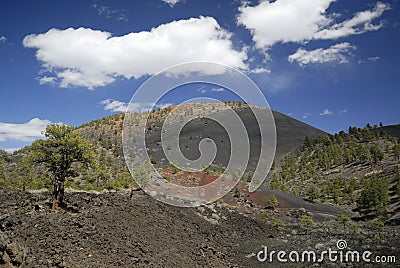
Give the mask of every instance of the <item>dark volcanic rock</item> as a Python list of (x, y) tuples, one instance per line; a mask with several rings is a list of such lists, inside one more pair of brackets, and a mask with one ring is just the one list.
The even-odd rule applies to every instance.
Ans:
[[(224, 128), (212, 120), (205, 118), (197, 118), (187, 123), (180, 133), (179, 139), (182, 152), (188, 159), (197, 159), (201, 156), (198, 147), (201, 140), (207, 137), (213, 139), (217, 147), (217, 154), (213, 164), (220, 166), (226, 166), (230, 158), (230, 149), (231, 147), (229, 137)], [(273, 111), (275, 121), (277, 136), (277, 144), (275, 156), (278, 162), (285, 154), (296, 151), (300, 146), (304, 144), (305, 137), (308, 136), (312, 138), (327, 135), (327, 133), (281, 113)], [(261, 138), (258, 124), (254, 115), (249, 107), (242, 107), (235, 110), (246, 128), (249, 139), (250, 147), (250, 157), (247, 169), (247, 172), (254, 171), (257, 165), (259, 157), (261, 145)], [(157, 121), (152, 121), (152, 131), (147, 132), (146, 137), (146, 143), (149, 149), (148, 151), (150, 156), (154, 157), (156, 164), (161, 167), (168, 165), (165, 155), (160, 145), (161, 139), (161, 131), (163, 122)]]
[[(255, 256), (264, 244), (275, 250), (300, 250), (318, 248), (322, 250), (335, 246), (336, 240), (345, 238), (352, 248), (367, 249), (377, 254), (397, 255), (399, 230), (396, 226), (380, 231), (380, 239), (373, 238), (377, 233), (365, 228), (356, 233), (351, 233), (335, 221), (318, 223), (313, 232), (306, 234), (299, 228), (297, 212), (283, 211), (270, 212), (270, 218), (266, 221), (260, 221), (244, 216), (235, 209), (228, 208), (219, 203), (197, 208), (179, 208), (160, 203), (140, 191), (134, 192), (131, 198), (126, 194), (67, 193), (66, 198), (67, 204), (72, 204), (78, 209), (72, 212), (68, 210), (51, 210), (44, 205), (47, 201), (46, 194), (40, 197), (24, 192), (0, 189), (0, 215), (12, 214), (15, 224), (0, 232), (0, 265), (28, 267), (251, 267), (266, 267), (267, 263), (260, 263)], [(273, 226), (274, 219), (284, 218), (293, 218), (293, 223), (287, 224), (282, 231)], [(284, 267), (308, 267), (309, 264), (289, 263)], [(22, 206), (12, 205), (26, 199), (32, 202), (21, 202)], [(42, 207), (39, 211), (35, 210), (35, 203)], [(271, 267), (280, 267), (280, 263), (274, 263)], [(364, 265), (355, 267), (369, 267)]]

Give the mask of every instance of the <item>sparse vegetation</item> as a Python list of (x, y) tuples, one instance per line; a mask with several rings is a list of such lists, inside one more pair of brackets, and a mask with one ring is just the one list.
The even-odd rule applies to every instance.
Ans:
[(280, 219), (273, 218), (272, 221), (272, 226), (276, 228), (277, 230), (282, 231), (285, 229), (285, 223)]
[(396, 156), (398, 159), (399, 161), (400, 159), (400, 143), (397, 144), (393, 146), (393, 151)]
[[(342, 131), (334, 135), (314, 138), (306, 137), (302, 149), (294, 153), (287, 154), (281, 161), (281, 165), (271, 171), (271, 188), (289, 192), (315, 202), (326, 202), (341, 205), (357, 205), (362, 212), (366, 214), (371, 213), (384, 214), (391, 202), (390, 184), (394, 183), (395, 187), (393, 193), (400, 193), (400, 187), (393, 175), (393, 170), (399, 158), (399, 147), (396, 140), (389, 136), (384, 132), (368, 125), (364, 128), (349, 127), (349, 134)], [(353, 173), (354, 167), (365, 172)], [(378, 185), (371, 186), (368, 181)]]
[(343, 212), (341, 212), (338, 217), (337, 219), (339, 223), (343, 224), (343, 228), (347, 227), (346, 226), (346, 223), (350, 221), (350, 218), (346, 216)]
[(356, 233), (359, 228), (359, 225), (355, 222), (351, 222), (349, 229), (351, 233)]
[[(397, 195), (400, 195), (400, 176), (398, 171), (394, 172), (394, 162), (400, 158), (400, 147), (397, 139), (369, 125), (364, 128), (350, 127), (348, 133), (343, 132), (323, 137), (305, 137), (304, 144), (300, 150), (287, 153), (280, 159), (275, 159), (270, 172), (271, 180), (270, 187), (300, 196), (308, 201), (329, 203), (339, 205), (346, 209), (357, 206), (362, 215), (372, 218), (378, 214), (384, 219)], [(138, 187), (127, 169), (122, 153), (121, 136), (124, 114), (117, 114), (112, 116), (90, 122), (72, 131), (93, 144), (97, 155), (89, 169), (82, 164), (76, 163), (71, 166), (75, 173), (66, 181), (64, 186), (82, 190), (118, 190), (128, 186)], [(16, 153), (17, 159), (5, 152), (0, 152), (0, 186), (21, 189), (53, 188), (51, 171), (42, 163), (30, 163), (21, 157), (29, 155), (30, 146)], [(161, 132), (159, 121), (165, 117), (172, 107), (133, 116), (127, 123), (137, 127), (143, 118), (149, 117), (149, 125), (145, 128), (152, 135)], [(194, 143), (203, 137), (215, 138), (222, 147), (229, 143), (229, 139), (213, 133), (198, 134), (191, 130), (183, 141), (182, 148), (186, 148), (185, 152), (192, 152)], [(158, 168), (168, 170), (167, 180), (182, 176), (177, 166), (166, 164), (160, 155), (150, 153), (150, 162)], [(217, 164), (204, 170), (206, 175), (213, 175), (224, 172), (224, 168)], [(202, 105), (189, 107), (184, 114), (204, 113)], [(274, 209), (279, 205), (277, 198), (273, 195), (267, 205)], [(244, 110), (247, 104), (228, 102), (230, 106)], [(247, 198), (245, 193), (234, 192), (234, 196), (240, 196), (244, 205)], [(243, 178), (248, 181), (252, 178), (251, 174), (244, 173)], [(155, 140), (154, 145), (161, 146), (159, 138)], [(135, 140), (135, 135), (131, 134), (128, 139)], [(207, 126), (212, 126), (213, 122), (208, 120)], [(255, 178), (256, 183), (261, 182), (260, 178)], [(200, 125), (204, 127), (204, 118)], [(168, 143), (166, 149), (172, 149)]]
[[(149, 174), (144, 167), (137, 168), (131, 175), (126, 167), (122, 153), (121, 134), (123, 115), (117, 115), (91, 122), (71, 131), (75, 135), (92, 143), (95, 154), (89, 168), (78, 161), (70, 165), (71, 173), (65, 181), (65, 188), (100, 191), (104, 189), (122, 192), (117, 194), (79, 193), (68, 195), (69, 207), (73, 213), (48, 213), (44, 205), (48, 197), (43, 194), (22, 193), (32, 201), (26, 203), (18, 219), (28, 219), (36, 224), (43, 217), (46, 222), (55, 217), (67, 220), (58, 222), (64, 227), (78, 230), (70, 233), (76, 237), (66, 237), (67, 242), (101, 238), (92, 234), (96, 231), (89, 216), (93, 211), (100, 220), (108, 219), (109, 223), (122, 223), (115, 220), (115, 213), (127, 214), (136, 216), (122, 221), (136, 224), (130, 234), (137, 234), (137, 226), (143, 223), (141, 217), (163, 216), (160, 221), (146, 220), (154, 228), (170, 226), (177, 218), (182, 218), (184, 232), (211, 227), (204, 219), (219, 224), (212, 228), (234, 228), (227, 238), (252, 234), (252, 238), (273, 241), (290, 234), (290, 239), (296, 247), (313, 248), (318, 242), (326, 245), (332, 238), (350, 232), (353, 240), (359, 242), (372, 237), (381, 238), (378, 245), (381, 250), (390, 250), (393, 241), (392, 230), (396, 230), (397, 211), (392, 209), (400, 193), (400, 173), (398, 169), (397, 138), (393, 138), (373, 127), (369, 126), (364, 129), (350, 128), (349, 133), (343, 132), (325, 137), (305, 138), (303, 147), (299, 150), (288, 150), (282, 159), (276, 159), (271, 170), (271, 187), (298, 195), (292, 196), (268, 189), (261, 189), (269, 192), (264, 196), (249, 193), (245, 187), (252, 174), (245, 173), (240, 180), (241, 186), (234, 189), (226, 199), (218, 199), (215, 203), (195, 208), (196, 213), (187, 212), (156, 202), (142, 193), (130, 190), (137, 187), (133, 177), (148, 178)], [(27, 147), (12, 155), (0, 150), (0, 186), (21, 189), (53, 188), (54, 174), (45, 162), (29, 161), (32, 147)], [(166, 181), (184, 180), (187, 173), (173, 165), (169, 165), (150, 147), (150, 162), (166, 172), (162, 174)], [(213, 137), (220, 147), (228, 145), (229, 139), (213, 133), (198, 134), (191, 130), (183, 140), (180, 148), (186, 148), (185, 152), (191, 152), (196, 141), (205, 137)], [(209, 180), (224, 171), (223, 167), (215, 163), (196, 176), (188, 176), (189, 184), (196, 184), (202, 179)], [(148, 129), (151, 136), (161, 132), (158, 122), (166, 113), (164, 108), (152, 113), (145, 113), (152, 119)], [(26, 222), (12, 226), (15, 234), (27, 231)], [(21, 192), (0, 188), (1, 192), (18, 198)], [(217, 235), (213, 247), (222, 252), (218, 245), (223, 235)], [(141, 118), (131, 118), (131, 125), (139, 125)], [(152, 145), (162, 146), (159, 138), (150, 141)], [(332, 216), (337, 216), (337, 220), (320, 222), (321, 217), (332, 220)], [(205, 231), (203, 241), (208, 241), (209, 232)], [(114, 236), (115, 225), (107, 229)], [(4, 209), (8, 214), (9, 204), (5, 201)], [(172, 220), (162, 221), (167, 216), (172, 215)], [(208, 121), (207, 127), (213, 126), (213, 121)], [(338, 206), (330, 206), (318, 202), (330, 203)], [(16, 205), (24, 204), (21, 197)], [(192, 113), (197, 112), (195, 107), (191, 107)], [(136, 135), (130, 135), (129, 139), (134, 140)], [(122, 237), (129, 237), (118, 230)], [(329, 210), (317, 210), (329, 206)], [(198, 233), (194, 232), (192, 237), (197, 238)], [(205, 248), (197, 248), (202, 254)], [(42, 198), (37, 207), (37, 198)], [(33, 203), (35, 212), (31, 213)], [(129, 155), (140, 153), (133, 151)], [(47, 225), (40, 230), (47, 230)], [(192, 221), (196, 224), (188, 226)], [(105, 240), (95, 240), (101, 243)]]
[(315, 226), (316, 225), (311, 216), (305, 215), (303, 215), (300, 220), (300, 228), (306, 232), (306, 234), (313, 230), (313, 229)]
[(274, 194), (272, 194), (270, 198), (268, 203), (273, 209), (273, 210), (277, 209), (275, 208), (278, 207), (279, 203), (278, 200)]
[(7, 152), (0, 150), (0, 185), (4, 185), (5, 183), (6, 178), (5, 171), (5, 163), (8, 156)]
[(269, 211), (265, 210), (262, 212), (262, 218), (264, 221), (268, 221), (270, 217), (270, 215)]
[(378, 218), (371, 221), (371, 227), (378, 232), (377, 233), (375, 236), (375, 238), (380, 239), (381, 235), (381, 231), (385, 228), (385, 224), (384, 223), (381, 219)]

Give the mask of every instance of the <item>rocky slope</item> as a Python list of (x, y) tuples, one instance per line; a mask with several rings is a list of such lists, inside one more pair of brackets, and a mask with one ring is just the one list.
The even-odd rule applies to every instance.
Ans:
[[(392, 126), (360, 129), (350, 128), (349, 133), (342, 132), (333, 136), (274, 111), (277, 134), (277, 154), (274, 167), (270, 173), (271, 184), (265, 185), (254, 194), (247, 191), (247, 176), (241, 179), (237, 187), (217, 203), (192, 209), (172, 207), (158, 202), (138, 190), (126, 167), (122, 153), (121, 138), (124, 116), (118, 114), (83, 125), (76, 130), (95, 145), (99, 156), (97, 169), (84, 169), (77, 166), (80, 176), (69, 180), (67, 186), (80, 190), (66, 192), (66, 208), (54, 211), (49, 209), (51, 192), (41, 191), (33, 193), (0, 188), (0, 265), (31, 267), (244, 267), (264, 267), (268, 264), (258, 262), (256, 255), (264, 244), (271, 250), (315, 250), (319, 252), (335, 247), (338, 239), (345, 239), (351, 250), (369, 250), (377, 255), (396, 256), (398, 261), (400, 205), (399, 151), (398, 126)], [(170, 168), (159, 145), (162, 122), (172, 107), (150, 113), (150, 122), (147, 132), (147, 142), (152, 160), (166, 179), (179, 184), (202, 185), (216, 178), (229, 157), (229, 140), (225, 131), (215, 122), (202, 118), (191, 121), (181, 132), (180, 145), (188, 159), (198, 157), (198, 142), (206, 136), (215, 140), (219, 150), (213, 167), (197, 174), (191, 174)], [(21, 160), (29, 153), (29, 147), (11, 155), (0, 155), (0, 187), (35, 189), (52, 186), (49, 176), (41, 166), (25, 166)], [(248, 173), (254, 168), (258, 158), (260, 141), (254, 118), (245, 104), (230, 103), (245, 123), (250, 139), (251, 152)], [(379, 187), (388, 189), (382, 192), (370, 187), (371, 195), (377, 196), (370, 207), (359, 209), (360, 198), (371, 181), (384, 181)], [(206, 105), (187, 106), (186, 112), (192, 109), (207, 110)], [(311, 264), (288, 263), (284, 267), (307, 267)], [(352, 267), (375, 267), (364, 263), (340, 265)], [(326, 261), (314, 265), (324, 267), (337, 266)], [(283, 267), (276, 260), (271, 267)], [(277, 198), (276, 206), (270, 201)], [(392, 262), (386, 267), (396, 267)]]
[[(375, 255), (395, 256), (398, 262), (400, 257), (398, 251), (400, 230), (398, 226), (390, 226), (383, 229), (375, 229), (359, 223), (355, 229), (351, 223), (342, 224), (334, 220), (328, 221), (315, 220), (315, 226), (302, 226), (302, 218), (313, 213), (302, 210), (283, 210), (271, 211), (258, 221), (245, 216), (238, 210), (219, 203), (195, 208), (177, 208), (156, 201), (140, 191), (128, 192), (122, 194), (110, 193), (67, 193), (68, 208), (61, 210), (53, 211), (49, 209), (49, 193), (45, 192), (31, 194), (14, 190), (0, 189), (0, 266), (9, 267), (264, 267), (268, 264), (272, 267), (308, 267), (312, 264), (316, 267), (375, 267), (374, 264), (361, 263), (345, 264), (331, 263), (326, 259), (319, 263), (281, 263), (276, 260), (270, 264), (258, 261), (256, 255), (264, 245), (270, 250), (298, 251), (311, 250), (320, 253), (329, 248), (336, 249), (336, 244), (339, 239), (345, 239), (348, 244), (348, 250), (371, 251)], [(381, 267), (395, 267), (395, 263), (389, 263)], [(287, 222), (283, 226), (280, 221)]]

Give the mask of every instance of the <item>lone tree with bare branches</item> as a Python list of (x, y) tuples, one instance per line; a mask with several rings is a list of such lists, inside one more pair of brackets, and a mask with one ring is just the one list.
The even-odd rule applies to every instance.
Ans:
[(74, 168), (74, 163), (80, 163), (87, 167), (94, 164), (96, 155), (94, 146), (87, 140), (78, 135), (71, 126), (60, 124), (49, 124), (46, 128), (44, 134), (47, 139), (43, 140), (37, 140), (32, 144), (30, 156), (33, 162), (39, 163), (43, 163), (48, 170), (53, 176), (53, 209), (58, 208), (59, 204), (63, 204), (64, 194), (64, 185), (67, 178), (78, 176), (77, 172)]

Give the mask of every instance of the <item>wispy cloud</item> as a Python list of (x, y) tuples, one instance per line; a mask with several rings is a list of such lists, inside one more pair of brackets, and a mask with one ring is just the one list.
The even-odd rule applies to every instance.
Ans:
[(255, 74), (261, 74), (265, 73), (267, 74), (271, 73), (271, 70), (266, 68), (261, 67), (257, 67), (255, 68), (249, 71), (251, 72), (248, 73)]
[(381, 16), (382, 16), (383, 12), (390, 9), (390, 5), (380, 2), (378, 2), (372, 10), (367, 10), (360, 12), (356, 13), (353, 18), (344, 21), (333, 25), (316, 33), (314, 36), (314, 39), (336, 39), (352, 35), (356, 35), (364, 33), (369, 31), (373, 31), (378, 30), (383, 27), (383, 22), (380, 22), (374, 25), (373, 21)]
[(0, 141), (15, 140), (27, 142), (25, 141), (32, 141), (39, 138), (42, 138), (43, 136), (42, 132), (44, 131), (47, 125), (51, 123), (49, 120), (43, 120), (38, 118), (34, 118), (26, 123), (19, 124), (7, 123), (0, 122)]
[(8, 39), (4, 36), (0, 36), (0, 43), (5, 43), (7, 40)]
[(102, 5), (99, 4), (95, 2), (92, 2), (94, 3), (90, 6), (93, 8), (97, 11), (98, 15), (101, 15), (106, 17), (107, 18), (114, 18), (120, 21), (125, 21), (127, 22), (128, 20), (125, 14), (124, 15), (125, 10), (123, 9), (113, 9), (109, 7)]
[(174, 5), (178, 4), (176, 3), (183, 1), (181, 0), (161, 0), (164, 2), (169, 5), (171, 6), (169, 7), (174, 7)]
[(322, 63), (333, 62), (341, 64), (348, 62), (348, 56), (353, 54), (350, 52), (357, 47), (351, 45), (346, 42), (343, 43), (337, 44), (325, 49), (320, 48), (318, 49), (308, 51), (302, 48), (300, 48), (293, 54), (288, 57), (288, 61), (292, 63), (292, 62), (296, 61), (300, 66), (304, 66), (308, 64), (315, 63)]
[(207, 90), (207, 86), (204, 85), (202, 86), (201, 87), (197, 89), (197, 91), (203, 94), (206, 94), (208, 92), (221, 92), (225, 91), (225, 89), (221, 87), (214, 88), (208, 89)]
[(296, 74), (288, 72), (280, 72), (282, 73), (277, 73), (262, 77), (262, 81), (266, 84), (265, 89), (272, 93), (274, 92), (278, 92), (289, 89), (292, 87), (296, 80)]
[(47, 84), (52, 85), (56, 85), (56, 83), (57, 79), (55, 77), (51, 77), (45, 76), (43, 77), (38, 77), (37, 80), (38, 80), (40, 85), (44, 85)]
[(320, 116), (326, 116), (327, 115), (331, 116), (334, 114), (328, 109), (324, 109), (324, 110), (321, 114), (320, 112)]
[(104, 106), (104, 110), (114, 112), (137, 112), (142, 113), (140, 112), (150, 111), (151, 109), (155, 109), (167, 107), (173, 105), (169, 103), (153, 104), (155, 103), (128, 103), (116, 100), (111, 99), (107, 99), (100, 102), (100, 104)]
[(348, 108), (344, 108), (338, 111), (340, 115), (341, 114), (346, 113), (348, 112)]
[(365, 59), (362, 59), (358, 60), (359, 65), (360, 64), (364, 64), (368, 62), (375, 62), (381, 59), (379, 58), (381, 57), (375, 56), (377, 57), (369, 57)]
[(197, 89), (197, 91), (203, 94), (207, 93), (207, 91), (206, 86), (201, 86), (201, 87)]
[(375, 56), (377, 57), (369, 57), (368, 60), (372, 62), (375, 62), (379, 60), (381, 58), (379, 57)]

